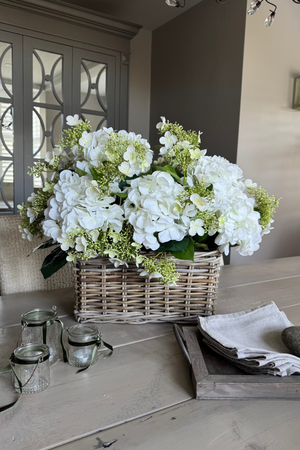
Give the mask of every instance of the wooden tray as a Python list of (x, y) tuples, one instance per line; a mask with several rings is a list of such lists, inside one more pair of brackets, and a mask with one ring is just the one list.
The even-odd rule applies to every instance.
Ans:
[(191, 371), (196, 397), (196, 399), (251, 399), (255, 398), (282, 399), (300, 399), (300, 375), (295, 375), (283, 377), (268, 375), (251, 375), (244, 372), (213, 351), (203, 343), (201, 334), (196, 327), (183, 327), (182, 332), (178, 325), (174, 325), (174, 332), (180, 346), (191, 365)]

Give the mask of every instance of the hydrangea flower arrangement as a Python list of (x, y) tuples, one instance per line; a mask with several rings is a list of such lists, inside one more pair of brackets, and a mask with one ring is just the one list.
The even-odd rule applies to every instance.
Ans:
[(133, 260), (139, 268), (141, 276), (159, 279), (166, 284), (176, 284), (178, 277), (174, 261), (167, 254), (179, 259), (194, 260), (194, 250), (218, 250), (227, 254), (232, 246), (242, 255), (251, 255), (258, 249), (263, 235), (270, 232), (274, 213), (279, 201), (272, 197), (250, 180), (244, 180), (242, 169), (220, 156), (206, 156), (206, 150), (200, 150), (201, 132), (186, 131), (178, 123), (170, 123), (163, 116), (157, 126), (160, 136), (159, 160), (153, 162), (153, 153), (148, 142), (139, 135), (125, 131), (116, 132), (111, 127), (92, 132), (89, 122), (80, 120), (79, 115), (67, 117), (68, 130), (64, 131), (59, 147), (46, 153), (45, 162), (37, 162), (29, 173), (39, 178), (43, 172), (53, 173), (43, 187), (29, 197), (26, 205), (19, 206), (21, 217), (20, 230), (24, 238), (32, 240), (34, 235), (49, 238), (36, 249), (55, 246), (54, 250), (47, 256), (41, 270), (46, 279), (69, 261), (86, 260), (100, 255), (105, 256), (117, 267)]

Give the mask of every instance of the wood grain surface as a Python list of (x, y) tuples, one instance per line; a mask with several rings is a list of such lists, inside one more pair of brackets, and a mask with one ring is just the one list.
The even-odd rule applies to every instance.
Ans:
[[(23, 396), (18, 404), (12, 410), (0, 415), (0, 448), (4, 450), (46, 450), (57, 448), (64, 450), (92, 450), (106, 448), (111, 442), (110, 450), (163, 450), (298, 450), (300, 438), (299, 425), (300, 402), (292, 400), (195, 400), (190, 374), (190, 368), (177, 343), (170, 324), (145, 324), (141, 325), (115, 324), (97, 324), (105, 340), (115, 346), (114, 356), (104, 359), (100, 356), (98, 363), (85, 372), (76, 375), (76, 369), (59, 361), (51, 368), (51, 383), (48, 389), (39, 394)], [(272, 300), (285, 312), (292, 323), (300, 326), (300, 257), (296, 257), (235, 266), (222, 267), (216, 312), (221, 314), (248, 309)], [(35, 292), (3, 296), (0, 300), (0, 361), (3, 366), (16, 345), (21, 331), (20, 322), (21, 313), (37, 307), (50, 308), (55, 304), (66, 327), (76, 323), (73, 316), (74, 296), (72, 289), (60, 289), (53, 291)], [(5, 404), (16, 397), (10, 382), (10, 374), (0, 376), (0, 404)]]
[(161, 450), (165, 449), (172, 450), (299, 450), (299, 423), (300, 403), (296, 401), (256, 400), (238, 401), (222, 400), (204, 401), (190, 400), (184, 404), (166, 409), (154, 414), (150, 414), (126, 424), (109, 429), (61, 447), (58, 450), (93, 450), (105, 448), (102, 443), (109, 443), (116, 439), (117, 441), (108, 448), (112, 450)]

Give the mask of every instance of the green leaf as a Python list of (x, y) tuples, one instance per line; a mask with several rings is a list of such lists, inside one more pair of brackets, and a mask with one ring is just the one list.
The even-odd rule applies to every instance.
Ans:
[(193, 239), (194, 241), (199, 243), (202, 242), (207, 239), (208, 235), (208, 233), (206, 233), (202, 236), (200, 236), (196, 234), (197, 235), (193, 236)]
[(119, 183), (119, 188), (122, 190), (126, 187), (130, 186), (127, 184), (127, 180), (126, 179), (122, 181)]
[(184, 251), (187, 247), (189, 243), (190, 239), (189, 237), (185, 237), (180, 241), (174, 241), (174, 240), (161, 244), (158, 250), (159, 252), (162, 251), (168, 252), (177, 251)]
[(150, 174), (154, 173), (156, 171), (163, 171), (163, 170), (162, 166), (156, 165), (152, 165), (149, 171)]
[(37, 247), (33, 249), (29, 255), (26, 256), (28, 257), (33, 253), (38, 250), (48, 248), (54, 245), (58, 245), (56, 241), (55, 242), (52, 238), (46, 241), (45, 241)]
[(213, 189), (213, 185), (212, 184), (210, 185), (206, 188), (208, 191), (212, 191)]
[(178, 259), (185, 260), (194, 261), (194, 244), (193, 239), (189, 238), (189, 242), (185, 250), (181, 251), (171, 251), (171, 253), (174, 257)]
[(90, 167), (89, 169), (91, 174), (93, 178), (93, 179), (97, 181), (99, 178), (99, 174), (95, 168), (94, 167)]
[(78, 174), (80, 177), (83, 176), (88, 175), (86, 174), (88, 173), (83, 170), (77, 167), (76, 170)]
[(208, 251), (209, 249), (208, 245), (203, 243), (195, 243), (195, 247), (198, 249), (202, 249), (203, 250)]
[(112, 194), (124, 199), (127, 198), (128, 194), (126, 193), (120, 192), (122, 193), (113, 193), (112, 191)]
[(172, 166), (168, 165), (167, 165), (162, 168), (163, 170), (164, 171), (170, 174), (175, 180), (181, 184), (182, 184), (181, 178), (178, 175), (176, 171)]
[(57, 247), (46, 257), (42, 265), (41, 271), (45, 279), (49, 278), (49, 277), (55, 273), (67, 263), (66, 257), (67, 255), (68, 254), (59, 247)]

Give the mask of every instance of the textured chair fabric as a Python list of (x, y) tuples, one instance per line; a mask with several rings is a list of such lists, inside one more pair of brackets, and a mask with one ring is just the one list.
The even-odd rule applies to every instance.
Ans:
[(72, 265), (68, 264), (51, 277), (45, 280), (40, 270), (43, 261), (52, 248), (37, 251), (28, 257), (31, 251), (36, 247), (41, 244), (41, 240), (35, 238), (32, 243), (23, 239), (19, 231), (18, 226), (20, 223), (20, 216), (2, 216), (0, 219), (0, 289), (1, 295), (20, 292), (26, 292), (70, 287), (74, 285), (74, 281)]

